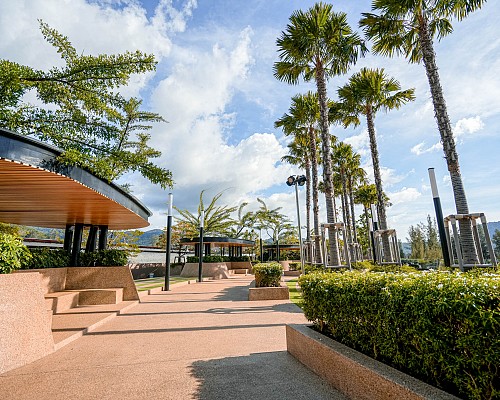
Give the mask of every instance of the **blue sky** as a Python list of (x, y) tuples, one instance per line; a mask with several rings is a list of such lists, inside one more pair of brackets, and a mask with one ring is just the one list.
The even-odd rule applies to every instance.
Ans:
[[(195, 211), (201, 189), (207, 189), (207, 198), (226, 188), (222, 202), (236, 205), (248, 200), (248, 209), (258, 209), (257, 197), (263, 198), (270, 207), (281, 207), (292, 220), (296, 219), (294, 193), (284, 182), (289, 175), (303, 172), (279, 161), (286, 152), (287, 139), (274, 126), (274, 122), (288, 110), (292, 96), (314, 88), (310, 83), (292, 86), (276, 81), (272, 74), (272, 67), (277, 58), (275, 41), (285, 27), (292, 12), (298, 8), (307, 9), (314, 1), (263, 0), (160, 0), (70, 0), (0, 0), (0, 57), (46, 69), (60, 62), (56, 53), (44, 41), (37, 24), (38, 17), (69, 37), (78, 50), (87, 54), (112, 53), (138, 49), (155, 54), (158, 61), (157, 71), (146, 76), (135, 77), (123, 93), (143, 98), (145, 108), (162, 114), (169, 123), (156, 125), (152, 131), (152, 144), (164, 153), (158, 164), (171, 169), (176, 183), (173, 190), (175, 206)], [(439, 70), (458, 149), (462, 174), (471, 212), (485, 212), (489, 221), (500, 221), (500, 165), (498, 161), (500, 146), (500, 27), (500, 3), (489, 0), (482, 9), (461, 22), (454, 22), (455, 32), (435, 45)], [(386, 58), (368, 54), (345, 76), (331, 79), (328, 84), (328, 95), (335, 99), (337, 88), (362, 67), (385, 68), (388, 74), (401, 82), (403, 88), (415, 87), (417, 100), (396, 111), (378, 114), (375, 121), (385, 190), (394, 204), (387, 211), (390, 226), (397, 229), (399, 238), (405, 239), (409, 226), (425, 220), (427, 214), (434, 215), (427, 170), (434, 166), (445, 216), (454, 213), (453, 196), (434, 118), (424, 66), (408, 64), (403, 58)], [(164, 227), (167, 193), (133, 173), (120, 180), (131, 183), (134, 194), (155, 213), (150, 220), (152, 228)], [(361, 155), (363, 165), (372, 177), (366, 124), (353, 129), (332, 127), (331, 132), (340, 139), (352, 144)], [(370, 1), (333, 1), (334, 10), (346, 12), (352, 28), (357, 29), (360, 13), (370, 10)], [(327, 219), (321, 203), (320, 220)]]

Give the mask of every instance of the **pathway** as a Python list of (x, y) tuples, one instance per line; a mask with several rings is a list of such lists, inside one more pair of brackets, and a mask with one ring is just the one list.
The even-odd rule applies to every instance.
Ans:
[(252, 277), (242, 277), (174, 287), (170, 292), (162, 292), (143, 297), (140, 303), (91, 332), (43, 359), (0, 376), (0, 398), (5, 400), (112, 399), (202, 399), (206, 400), (232, 399), (280, 399), (345, 399), (342, 395), (326, 384), (286, 352), (285, 323), (305, 323), (304, 316), (298, 307), (286, 301), (247, 302), (248, 290)]

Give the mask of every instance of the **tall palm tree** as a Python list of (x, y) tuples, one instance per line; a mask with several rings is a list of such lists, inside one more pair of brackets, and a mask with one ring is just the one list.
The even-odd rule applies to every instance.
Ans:
[[(338, 90), (339, 97), (345, 106), (351, 113), (366, 116), (374, 174), (375, 184), (377, 188), (377, 206), (380, 228), (383, 230), (388, 229), (386, 212), (383, 197), (383, 190), (379, 162), (379, 158), (374, 121), (376, 113), (381, 109), (387, 111), (392, 109), (396, 109), (408, 102), (414, 100), (414, 89), (401, 90), (401, 85), (396, 79), (388, 77), (383, 69), (374, 69), (363, 68), (361, 71), (351, 76), (348, 83)], [(388, 237), (383, 236), (383, 243), (385, 258), (390, 261), (390, 250)]]
[(356, 218), (354, 208), (355, 203), (354, 198), (354, 192), (359, 186), (367, 183), (367, 174), (365, 170), (360, 166), (361, 160), (361, 156), (355, 152), (352, 166), (350, 170), (348, 182), (348, 188), (352, 219), (353, 223), (353, 239), (355, 243), (358, 243), (357, 237)]
[[(356, 189), (354, 193), (354, 201), (358, 204), (363, 204), (364, 213), (366, 220), (366, 226), (369, 227), (369, 217), (368, 210), (370, 209), (370, 205), (377, 203), (377, 187), (373, 184), (365, 184)], [(372, 253), (371, 238), (369, 234), (369, 228), (368, 230), (368, 240), (370, 251), (370, 256)]]
[[(423, 62), (428, 80), (436, 119), (452, 184), (457, 213), (462, 214), (468, 214), (469, 210), (461, 176), (457, 152), (439, 76), (433, 42), (435, 36), (439, 40), (452, 32), (451, 18), (455, 18), (460, 21), (476, 10), (480, 9), (487, 0), (414, 0), (406, 1), (384, 0), (374, 0), (372, 4), (373, 11), (379, 11), (380, 15), (369, 13), (364, 13), (360, 23), (368, 37), (374, 41), (373, 52), (391, 57), (395, 54), (403, 54), (411, 63), (418, 63)], [(460, 220), (461, 243), (464, 261), (469, 264), (477, 263), (477, 259), (470, 220)]]
[[(318, 191), (318, 162), (319, 158), (317, 150), (318, 141), (317, 130), (317, 125), (319, 121), (319, 106), (317, 94), (312, 92), (307, 92), (306, 94), (293, 96), (288, 115), (285, 113), (280, 119), (275, 122), (275, 127), (280, 127), (286, 135), (307, 132), (309, 151), (311, 166), (312, 183), (311, 187), (312, 197), (313, 221), (315, 248), (319, 249), (320, 244)], [(316, 262), (321, 264), (321, 255), (318, 249), (316, 252)], [(308, 229), (308, 240), (310, 234)], [(308, 254), (313, 254), (310, 250)]]
[[(310, 244), (310, 234), (311, 228), (310, 220), (311, 198), (311, 162), (308, 143), (308, 138), (302, 134), (297, 134), (292, 142), (287, 145), (289, 153), (281, 158), (282, 161), (294, 165), (298, 166), (306, 171), (306, 220), (307, 240)], [(308, 254), (312, 254), (310, 250)]]
[[(276, 62), (274, 66), (274, 75), (277, 79), (292, 84), (298, 84), (300, 76), (306, 81), (314, 80), (316, 82), (320, 112), (320, 130), (322, 146), (323, 177), (325, 188), (325, 198), (328, 223), (334, 223), (336, 219), (333, 203), (333, 190), (331, 160), (329, 155), (330, 143), (326, 82), (329, 77), (345, 73), (366, 50), (363, 40), (355, 33), (351, 29), (347, 22), (346, 14), (333, 12), (332, 5), (319, 2), (306, 11), (298, 10), (291, 15), (286, 29), (277, 40), (280, 61)], [(335, 265), (339, 265), (340, 261), (337, 240), (329, 240), (331, 262)], [(330, 227), (329, 235), (332, 239), (337, 238), (334, 229)]]

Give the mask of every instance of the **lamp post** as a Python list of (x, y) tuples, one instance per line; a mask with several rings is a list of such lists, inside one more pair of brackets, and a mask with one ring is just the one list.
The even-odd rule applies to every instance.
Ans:
[(438, 192), (434, 168), (429, 168), (428, 171), (431, 185), (431, 189), (436, 215), (437, 223), (444, 263), (446, 267), (451, 267), (451, 261), (450, 254), (448, 250), (444, 221), (440, 199)]
[(164, 291), (170, 291), (170, 269), (171, 247), (171, 240), (172, 218), (173, 194), (169, 192), (168, 199), (169, 197), (168, 204), (167, 224), (166, 239), (166, 265), (165, 282)]
[(304, 175), (290, 176), (285, 183), (289, 186), (295, 185), (296, 201), (297, 215), (298, 223), (299, 245), (299, 249), (301, 265), (301, 271), (303, 275), (305, 272), (302, 241), (301, 231), (300, 214), (299, 202), (298, 189), (297, 185), (299, 186), (303, 186), (307, 180)]
[(198, 282), (202, 282), (202, 276), (203, 256), (203, 238), (204, 218), (204, 211), (202, 208), (200, 217), (199, 238), (199, 263), (198, 278)]

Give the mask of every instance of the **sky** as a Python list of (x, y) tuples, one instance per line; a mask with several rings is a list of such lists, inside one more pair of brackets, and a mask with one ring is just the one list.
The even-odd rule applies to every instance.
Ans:
[[(158, 63), (156, 71), (132, 78), (129, 85), (121, 90), (124, 95), (142, 98), (145, 109), (161, 114), (169, 122), (156, 124), (151, 131), (151, 145), (163, 153), (156, 163), (172, 171), (175, 184), (172, 191), (176, 207), (196, 212), (201, 190), (205, 190), (207, 203), (217, 192), (225, 191), (220, 203), (235, 206), (248, 201), (247, 211), (259, 209), (257, 198), (263, 199), (270, 208), (282, 207), (282, 212), (296, 223), (295, 192), (284, 183), (288, 176), (305, 172), (280, 161), (291, 139), (274, 127), (274, 122), (289, 110), (292, 96), (315, 88), (310, 82), (292, 86), (273, 78), (273, 65), (278, 59), (276, 41), (294, 10), (311, 8), (315, 1), (296, 0), (0, 0), (0, 57), (36, 68), (46, 69), (62, 64), (55, 50), (45, 42), (39, 30), (37, 19), (41, 19), (69, 38), (79, 53), (97, 55), (139, 50), (154, 54)], [(489, 222), (500, 220), (500, 96), (500, 2), (489, 0), (481, 9), (460, 22), (454, 21), (454, 32), (435, 44), (440, 76), (456, 141), (463, 180), (471, 212), (484, 212)], [(416, 100), (395, 111), (377, 113), (375, 122), (384, 190), (393, 205), (387, 209), (389, 227), (397, 229), (398, 238), (406, 240), (409, 226), (424, 222), (428, 214), (435, 215), (427, 168), (435, 168), (444, 215), (456, 214), (450, 181), (434, 117), (429, 88), (423, 65), (410, 64), (402, 57), (388, 58), (367, 53), (346, 75), (330, 79), (327, 86), (328, 96), (336, 100), (336, 90), (363, 67), (382, 68), (401, 83), (402, 88), (415, 88)], [(148, 229), (165, 227), (168, 193), (136, 174), (126, 174), (117, 183), (130, 183), (133, 194), (153, 212)], [(331, 127), (331, 133), (353, 146), (362, 158), (362, 165), (373, 182), (372, 165), (365, 122), (356, 128)], [(370, 0), (339, 0), (332, 2), (334, 10), (347, 13), (350, 26), (357, 31), (361, 12), (370, 12)], [(303, 187), (300, 192), (302, 222), (305, 222), (305, 191)], [(326, 222), (326, 212), (322, 198), (320, 204), (320, 222)]]

